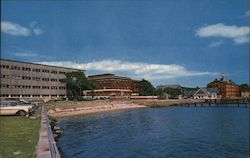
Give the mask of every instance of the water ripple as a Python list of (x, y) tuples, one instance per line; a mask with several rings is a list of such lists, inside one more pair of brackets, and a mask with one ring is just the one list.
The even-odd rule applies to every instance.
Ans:
[(139, 109), (100, 114), (63, 119), (58, 122), (58, 125), (63, 128), (64, 132), (63, 136), (58, 141), (58, 145), (64, 157), (78, 157), (82, 158), (87, 157), (95, 158), (104, 157), (126, 158), (143, 157), (164, 157), (181, 158), (186, 157), (190, 158), (195, 157), (221, 158), (225, 157), (230, 158), (245, 158), (249, 156), (249, 109), (239, 108), (217, 108), (177, 107), (175, 108), (159, 108)]

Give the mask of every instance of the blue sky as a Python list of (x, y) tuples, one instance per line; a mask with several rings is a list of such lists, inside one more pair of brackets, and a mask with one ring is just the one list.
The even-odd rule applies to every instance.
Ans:
[(113, 73), (130, 77), (136, 79), (146, 78), (155, 85), (164, 84), (180, 84), (184, 86), (205, 86), (209, 82), (224, 73), (228, 79), (231, 79), (237, 83), (249, 83), (249, 34), (250, 12), (250, 0), (177, 0), (124, 0), (66, 1), (6, 1), (1, 1), (1, 35), (2, 39), (1, 58), (15, 60), (86, 69), (88, 75), (103, 73)]

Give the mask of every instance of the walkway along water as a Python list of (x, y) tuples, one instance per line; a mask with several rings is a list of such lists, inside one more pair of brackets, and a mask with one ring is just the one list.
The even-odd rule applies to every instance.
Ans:
[(53, 135), (49, 121), (47, 113), (47, 107), (43, 106), (42, 108), (41, 115), (41, 125), (39, 141), (37, 145), (37, 158), (60, 158), (60, 154), (59, 152), (55, 141)]

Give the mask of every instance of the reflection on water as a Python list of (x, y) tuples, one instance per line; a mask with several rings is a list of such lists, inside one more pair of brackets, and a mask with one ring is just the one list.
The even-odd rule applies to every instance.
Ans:
[(63, 136), (58, 140), (58, 145), (64, 157), (153, 157), (171, 157), (175, 158), (192, 157), (211, 157), (244, 158), (249, 156), (249, 108), (241, 108), (189, 107), (176, 107), (174, 108), (149, 108), (123, 111), (86, 116), (63, 119), (58, 122), (58, 125), (63, 128), (64, 132)]

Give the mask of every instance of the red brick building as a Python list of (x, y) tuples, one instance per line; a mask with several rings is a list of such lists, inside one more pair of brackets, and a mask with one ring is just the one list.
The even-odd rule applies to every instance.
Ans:
[(240, 94), (239, 86), (230, 80), (226, 80), (222, 74), (222, 76), (220, 80), (216, 79), (207, 85), (207, 88), (218, 88), (219, 90), (219, 94), (220, 94), (222, 98), (237, 98), (241, 95)]
[(88, 79), (94, 81), (96, 85), (96, 89), (94, 91), (86, 90), (83, 93), (88, 97), (92, 96), (96, 98), (108, 98), (111, 96), (120, 96), (130, 98), (131, 95), (138, 95), (138, 82), (140, 81), (134, 80), (133, 80), (127, 77), (117, 76), (113, 74), (102, 74), (100, 75), (88, 76)]

